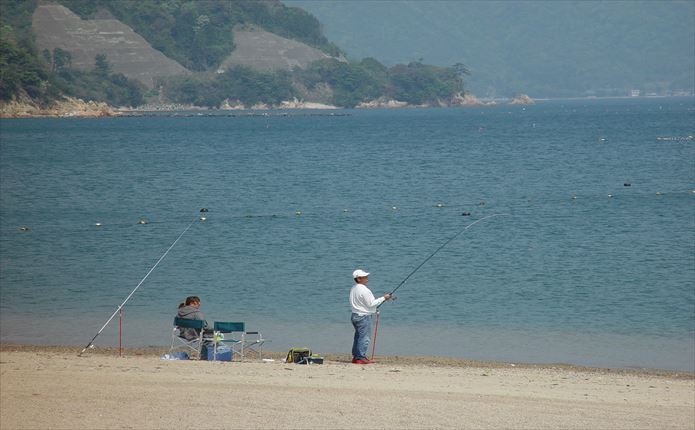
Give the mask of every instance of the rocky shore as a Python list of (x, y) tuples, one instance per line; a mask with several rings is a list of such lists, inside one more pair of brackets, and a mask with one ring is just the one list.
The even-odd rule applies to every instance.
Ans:
[(511, 105), (530, 105), (535, 104), (535, 102), (532, 98), (525, 94), (516, 94), (509, 103)]
[(54, 103), (48, 106), (41, 106), (34, 102), (16, 101), (0, 104), (0, 118), (22, 118), (45, 117), (108, 117), (120, 115), (118, 111), (103, 102), (85, 101), (74, 98), (68, 98)]
[[(102, 102), (89, 101), (73, 98), (66, 98), (47, 106), (42, 106), (32, 101), (13, 101), (5, 103), (0, 103), (0, 118), (66, 117), (83, 117), (88, 118), (109, 117), (122, 115), (129, 116), (134, 113), (155, 112), (200, 111), (215, 110), (206, 107), (176, 104), (149, 104), (133, 108), (116, 108)], [(482, 101), (472, 94), (468, 93), (460, 93), (448, 100), (441, 101), (434, 105), (413, 105), (406, 102), (392, 99), (381, 98), (357, 104), (356, 109), (382, 109), (446, 107), (467, 107), (490, 106), (496, 105), (496, 101)], [(317, 110), (340, 109), (336, 106), (300, 100), (296, 99), (284, 101), (277, 105), (258, 104), (251, 106), (246, 106), (238, 101), (226, 101), (219, 110), (237, 111), (252, 110), (293, 109), (303, 110), (313, 109)], [(534, 100), (527, 95), (521, 94), (515, 96), (508, 104), (513, 105), (527, 105), (534, 104)]]

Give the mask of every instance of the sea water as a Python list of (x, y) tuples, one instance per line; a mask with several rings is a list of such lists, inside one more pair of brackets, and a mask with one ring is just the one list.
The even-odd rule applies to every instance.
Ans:
[[(120, 332), (124, 346), (168, 345), (175, 308), (187, 295), (199, 295), (208, 321), (242, 321), (269, 339), (266, 348), (282, 352), (292, 346), (308, 346), (317, 352), (349, 354), (352, 338), (348, 297), (354, 268), (371, 271), (369, 287), (378, 295), (392, 290), (413, 273), (397, 292), (398, 299), (381, 307), (376, 355), (428, 355), (541, 363), (559, 362), (596, 366), (695, 370), (695, 119), (694, 98), (540, 101), (536, 105), (446, 109), (227, 112), (96, 119), (25, 119), (0, 121), (0, 337), (3, 342), (86, 345), (136, 287), (125, 307), (98, 335), (95, 345), (118, 345)], [(414, 273), (415, 269), (453, 236), (457, 236)]]

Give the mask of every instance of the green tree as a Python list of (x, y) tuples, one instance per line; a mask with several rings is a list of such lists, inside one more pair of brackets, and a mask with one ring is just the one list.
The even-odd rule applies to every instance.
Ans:
[(69, 51), (64, 50), (60, 48), (54, 48), (53, 53), (53, 64), (52, 71), (59, 72), (66, 69), (70, 69), (72, 65), (72, 56)]
[(394, 99), (405, 101), (411, 104), (418, 104), (435, 103), (442, 100), (448, 100), (454, 94), (463, 90), (461, 82), (457, 72), (452, 68), (442, 68), (423, 64), (419, 62), (412, 62), (407, 65), (397, 65), (389, 69), (389, 80), (391, 87), (391, 95)]
[(465, 78), (465, 77), (471, 75), (471, 72), (469, 68), (464, 64), (459, 62), (459, 63), (454, 64), (452, 67), (453, 69), (456, 73), (459, 79), (459, 84), (462, 92), (464, 88)]
[(97, 54), (95, 57), (95, 65), (94, 69), (97, 75), (103, 78), (107, 77), (111, 72), (111, 66), (107, 58), (107, 54)]
[(0, 30), (0, 100), (10, 100), (24, 94), (35, 99), (41, 103), (45, 103), (53, 94), (53, 90), (47, 82), (47, 75), (36, 56), (32, 55), (28, 50), (18, 44), (12, 27), (2, 26)]

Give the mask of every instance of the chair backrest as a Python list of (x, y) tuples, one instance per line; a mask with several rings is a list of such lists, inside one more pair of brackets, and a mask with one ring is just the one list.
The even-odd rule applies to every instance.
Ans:
[(214, 324), (214, 330), (222, 333), (243, 332), (245, 331), (245, 322), (220, 322), (216, 321)]
[(201, 330), (203, 329), (205, 322), (204, 320), (184, 319), (186, 318), (174, 317), (174, 326), (181, 328), (191, 328)]

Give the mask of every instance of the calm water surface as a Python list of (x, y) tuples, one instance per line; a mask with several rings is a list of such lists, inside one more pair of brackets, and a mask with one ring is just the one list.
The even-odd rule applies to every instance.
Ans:
[[(650, 367), (695, 370), (695, 139), (695, 110), (693, 98), (546, 101), (528, 107), (504, 106), (469, 109), (338, 111), (333, 115), (305, 111), (260, 115), (91, 119), (0, 120), (0, 338), (5, 342), (85, 345), (188, 225), (193, 224), (124, 308), (124, 342), (129, 346), (168, 344), (175, 306), (187, 295), (200, 295), (208, 320), (242, 320), (264, 332), (273, 350), (306, 345), (318, 352), (349, 353), (352, 335), (347, 297), (354, 268), (370, 270), (370, 286), (377, 294), (391, 290), (438, 247), (473, 222), (491, 214), (506, 213), (477, 223), (441, 250), (398, 290), (398, 300), (383, 306), (376, 353), (445, 356), (532, 362), (560, 362), (613, 367)], [(97, 346), (118, 344), (118, 318), (96, 339)], [(209, 208), (206, 222), (196, 221), (202, 207)]]

